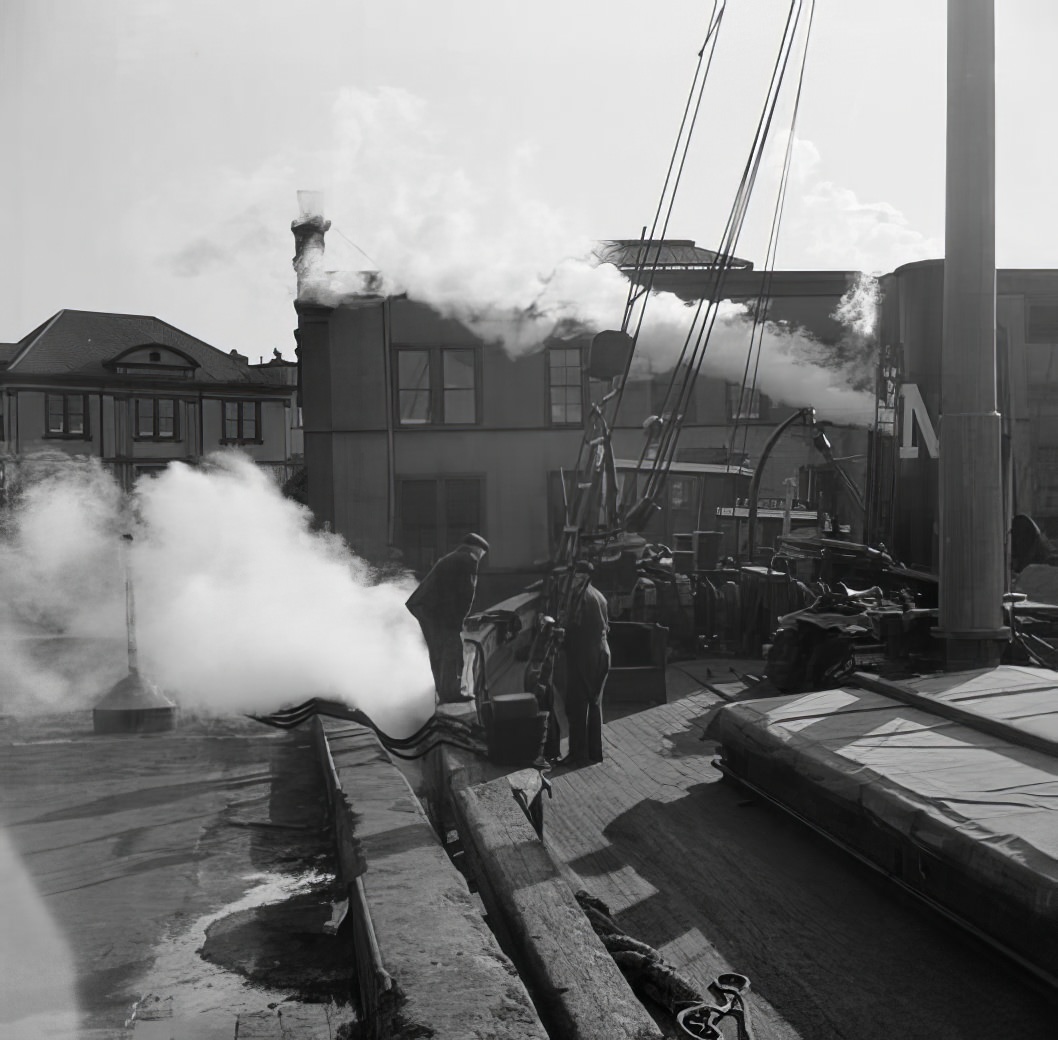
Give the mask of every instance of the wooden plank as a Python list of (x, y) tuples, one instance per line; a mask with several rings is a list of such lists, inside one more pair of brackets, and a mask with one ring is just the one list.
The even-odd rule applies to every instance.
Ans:
[(661, 1040), (662, 1034), (629, 988), (617, 967), (595, 934), (571, 891), (514, 799), (508, 782), (503, 779), (454, 791), (454, 805), (460, 833), (491, 920), (501, 927), (506, 947), (528, 985), (549, 1035), (567, 1040)]
[[(909, 684), (884, 679), (867, 673), (855, 672), (852, 678), (852, 684), (894, 699), (930, 714), (944, 718), (1010, 743), (1058, 758), (1058, 742), (1043, 726), (1034, 726), (1033, 719), (1005, 719), (976, 710), (972, 704), (962, 705), (946, 699), (937, 690), (932, 694)], [(950, 673), (951, 684), (956, 683), (959, 673)]]

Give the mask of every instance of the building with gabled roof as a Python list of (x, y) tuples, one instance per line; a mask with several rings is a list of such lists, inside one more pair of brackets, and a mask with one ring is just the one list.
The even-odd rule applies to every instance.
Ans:
[(277, 360), (257, 366), (235, 351), (227, 353), (155, 317), (63, 309), (16, 343), (0, 344), (0, 464), (5, 488), (38, 465), (52, 466), (64, 456), (96, 456), (128, 488), (139, 475), (158, 472), (172, 461), (194, 462), (222, 447), (238, 447), (283, 483), (300, 463), (300, 423), (291, 364)]
[[(589, 333), (544, 340), (514, 358), (469, 325), (405, 294), (383, 296), (366, 283), (362, 292), (322, 303), (308, 290), (295, 301), (305, 422), (306, 502), (315, 515), (367, 559), (382, 564), (397, 558), (420, 575), (472, 530), (488, 538), (491, 547), (479, 580), (482, 602), (496, 602), (533, 580), (561, 541), (575, 468), (593, 404), (613, 387), (591, 375)], [(644, 537), (672, 546), (676, 534), (718, 529), (723, 554), (737, 552), (745, 535), (752, 467), (778, 424), (800, 411), (720, 376), (701, 375), (684, 403), (681, 442)], [(843, 329), (832, 316), (858, 275), (851, 271), (761, 273), (740, 260), (725, 280), (725, 297), (754, 306), (766, 289), (768, 319), (808, 329), (823, 343), (836, 343)], [(782, 530), (789, 478), (800, 477), (793, 521), (815, 526), (823, 514), (837, 512), (838, 493), (820, 477), (821, 458), (812, 443), (812, 427), (799, 423), (775, 447), (756, 496), (763, 546)], [(617, 481), (633, 480), (651, 418), (665, 412), (670, 373), (629, 381), (610, 437), (617, 462)], [(665, 240), (653, 285), (689, 300), (701, 299), (715, 281), (717, 254), (686, 240)], [(294, 225), (299, 277), (308, 246), (321, 257), (326, 221), (309, 218)], [(836, 455), (860, 465), (866, 449), (866, 430), (844, 426), (831, 431)], [(648, 243), (612, 239), (596, 255), (628, 272)]]

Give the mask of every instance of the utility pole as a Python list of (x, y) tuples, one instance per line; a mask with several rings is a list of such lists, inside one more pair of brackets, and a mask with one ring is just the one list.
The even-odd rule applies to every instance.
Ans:
[(947, 0), (947, 91), (946, 200), (943, 332), (941, 375), (940, 486), (940, 635), (947, 640), (948, 670), (997, 665), (1008, 632), (1003, 623), (1002, 598), (1006, 588), (1000, 415), (997, 410), (995, 312), (995, 67), (994, 0)]

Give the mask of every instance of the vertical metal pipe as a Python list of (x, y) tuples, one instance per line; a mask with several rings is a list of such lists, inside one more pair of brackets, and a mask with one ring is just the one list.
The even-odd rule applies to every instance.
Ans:
[(132, 534), (123, 534), (122, 551), (125, 575), (126, 595), (126, 609), (128, 660), (130, 674), (138, 675), (138, 653), (135, 624), (135, 612), (134, 595), (131, 566), (131, 549), (133, 538)]
[[(814, 409), (806, 407), (795, 412), (777, 426), (770, 435), (762, 449), (750, 483), (747, 517), (748, 530), (747, 551), (748, 563), (752, 565), (756, 547), (757, 507), (757, 498), (765, 464), (773, 449), (784, 431), (800, 418), (808, 422), (814, 419)], [(739, 543), (736, 539), (736, 551)]]
[(941, 379), (940, 486), (940, 631), (947, 640), (947, 664), (953, 669), (997, 664), (1008, 631), (1003, 627), (1002, 596), (1005, 589), (1003, 502), (1001, 452), (1001, 419), (996, 406), (995, 293), (994, 0), (948, 0), (945, 267)]

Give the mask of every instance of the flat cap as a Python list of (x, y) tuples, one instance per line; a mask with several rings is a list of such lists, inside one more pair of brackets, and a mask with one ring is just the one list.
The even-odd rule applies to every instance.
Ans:
[(594, 573), (594, 567), (592, 563), (586, 560), (578, 560), (575, 565), (575, 572), (579, 573), (590, 574)]
[(483, 537), (475, 533), (468, 533), (462, 541), (462, 544), (480, 548), (486, 552), (489, 550), (489, 544)]

